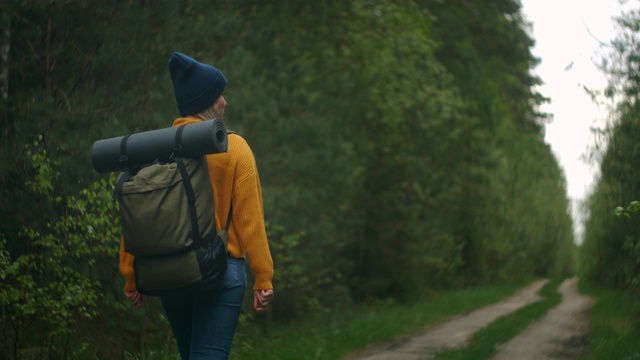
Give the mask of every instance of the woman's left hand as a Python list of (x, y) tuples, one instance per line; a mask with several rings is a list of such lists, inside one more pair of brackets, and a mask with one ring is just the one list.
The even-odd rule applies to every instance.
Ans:
[(254, 310), (257, 312), (262, 312), (266, 311), (269, 303), (272, 299), (274, 293), (272, 289), (266, 290), (254, 290)]

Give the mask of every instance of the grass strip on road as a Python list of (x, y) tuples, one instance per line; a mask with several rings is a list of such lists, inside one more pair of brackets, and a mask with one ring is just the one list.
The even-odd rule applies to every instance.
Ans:
[(517, 335), (533, 322), (541, 318), (552, 308), (558, 305), (561, 301), (561, 296), (557, 290), (563, 279), (554, 279), (550, 281), (537, 293), (545, 298), (540, 301), (524, 307), (509, 315), (503, 316), (479, 331), (471, 337), (468, 347), (458, 350), (443, 351), (437, 354), (431, 359), (438, 360), (464, 360), (462, 359), (475, 360), (490, 359), (496, 354), (498, 345), (505, 343)]

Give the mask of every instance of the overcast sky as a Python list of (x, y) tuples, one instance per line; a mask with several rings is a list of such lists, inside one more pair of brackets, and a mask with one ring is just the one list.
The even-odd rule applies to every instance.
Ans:
[[(608, 43), (615, 35), (615, 28), (612, 18), (620, 14), (621, 10), (618, 0), (521, 0), (526, 19), (533, 24), (532, 36), (537, 43), (531, 52), (542, 61), (534, 71), (545, 83), (539, 90), (541, 94), (551, 99), (551, 103), (544, 106), (543, 111), (553, 114), (554, 118), (553, 122), (547, 126), (545, 139), (551, 146), (565, 173), (568, 185), (568, 196), (576, 203), (586, 198), (594, 180), (595, 167), (586, 163), (583, 159), (590, 145), (594, 143), (590, 128), (594, 126), (601, 128), (606, 117), (605, 109), (597, 107), (583, 89), (583, 85), (592, 89), (602, 89), (606, 84), (603, 74), (598, 70), (595, 64), (606, 50), (601, 47), (601, 43)], [(574, 219), (577, 223), (578, 233), (581, 233), (581, 216), (574, 210)]]

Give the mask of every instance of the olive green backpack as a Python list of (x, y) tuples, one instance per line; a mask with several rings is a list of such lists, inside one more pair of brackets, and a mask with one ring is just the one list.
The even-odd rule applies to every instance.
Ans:
[[(188, 159), (180, 156), (181, 127), (176, 134), (176, 150), (167, 163), (157, 162), (148, 166), (128, 168), (120, 177), (114, 191), (114, 198), (118, 199), (120, 216), (125, 250), (135, 256), (134, 267), (137, 290), (143, 294), (154, 296), (180, 294), (214, 283), (227, 268), (227, 238), (229, 225), (232, 218), (232, 207), (230, 209), (224, 230), (216, 231), (214, 199), (206, 158)], [(122, 151), (126, 153), (126, 139), (123, 139)]]

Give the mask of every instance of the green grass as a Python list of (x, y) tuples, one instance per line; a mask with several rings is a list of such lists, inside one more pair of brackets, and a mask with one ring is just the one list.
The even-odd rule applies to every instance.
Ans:
[(627, 294), (600, 288), (581, 282), (580, 287), (581, 292), (593, 298), (596, 302), (591, 313), (591, 332), (586, 353), (580, 360), (609, 359), (623, 360), (632, 359), (640, 359), (640, 302)]
[(465, 359), (473, 360), (490, 359), (496, 354), (497, 346), (506, 342), (521, 332), (531, 323), (545, 315), (548, 310), (558, 305), (561, 300), (561, 295), (556, 291), (562, 281), (558, 279), (554, 279), (549, 282), (537, 293), (545, 298), (545, 299), (522, 308), (509, 315), (503, 316), (474, 334), (470, 340), (468, 347), (454, 351), (446, 351), (438, 353), (433, 359), (440, 360), (449, 359), (454, 359), (458, 360)]
[[(236, 336), (231, 356), (232, 360), (259, 358), (263, 360), (312, 359), (343, 359), (347, 354), (376, 343), (415, 333), (425, 327), (455, 315), (499, 301), (527, 284), (523, 283), (518, 285), (494, 287), (482, 287), (441, 293), (426, 300), (408, 304), (386, 304), (368, 308), (348, 309), (309, 315), (306, 319), (295, 324), (259, 326), (254, 322), (243, 322)], [(626, 294), (592, 286), (580, 281), (580, 292), (593, 297), (596, 302), (592, 311), (592, 327), (587, 352), (580, 360), (610, 359), (621, 360), (640, 359), (640, 302)], [(434, 359), (490, 359), (495, 353), (496, 346), (506, 342), (526, 328), (529, 324), (545, 315), (549, 309), (560, 303), (562, 297), (556, 292), (561, 280), (551, 280), (538, 293), (546, 298), (497, 320), (475, 334), (470, 341), (469, 347), (460, 350), (439, 353)], [(125, 359), (178, 359), (177, 353), (150, 353), (142, 357), (126, 356)]]
[(441, 293), (428, 299), (410, 304), (385, 304), (369, 308), (347, 309), (319, 314), (311, 314), (303, 321), (288, 325), (272, 325), (266, 328), (245, 323), (241, 325), (234, 342), (231, 359), (254, 359), (259, 357), (263, 360), (342, 359), (350, 353), (376, 343), (415, 333), (425, 327), (455, 315), (496, 302), (510, 295), (516, 290), (527, 284), (523, 283), (515, 285), (488, 287), (480, 287)]

